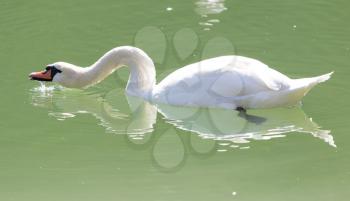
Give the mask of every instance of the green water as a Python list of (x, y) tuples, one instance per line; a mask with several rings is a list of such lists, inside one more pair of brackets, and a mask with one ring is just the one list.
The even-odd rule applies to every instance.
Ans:
[[(15, 201), (140, 200), (340, 200), (348, 200), (350, 195), (350, 137), (348, 120), (350, 96), (347, 89), (349, 85), (350, 29), (350, 2), (343, 0), (246, 1), (242, 0), (224, 1), (136, 1), (118, 2), (110, 0), (94, 1), (0, 0), (0, 61), (1, 71), (0, 88), (1, 92), (0, 151), (0, 201)], [(306, 97), (301, 108), (248, 111), (249, 116), (242, 117), (234, 111), (200, 109), (196, 108), (176, 108), (164, 105), (157, 108), (141, 100), (125, 96), (123, 91), (128, 75), (127, 69), (122, 69), (98, 85), (84, 91), (64, 89), (58, 87), (41, 90), (39, 83), (27, 80), (27, 76), (30, 72), (43, 69), (46, 64), (61, 60), (85, 66), (89, 65), (109, 49), (122, 45), (136, 45), (146, 50), (155, 61), (158, 81), (178, 67), (212, 56), (224, 54), (237, 54), (256, 58), (292, 77), (307, 77), (335, 71), (332, 79), (312, 90)]]

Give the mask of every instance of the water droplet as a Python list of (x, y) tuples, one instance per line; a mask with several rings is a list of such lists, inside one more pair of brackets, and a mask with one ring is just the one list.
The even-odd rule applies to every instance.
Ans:
[(234, 148), (238, 148), (240, 146), (236, 145), (232, 145), (229, 147)]
[(206, 22), (213, 23), (219, 23), (221, 21), (218, 19), (211, 19)]
[(72, 118), (76, 116), (75, 114), (63, 112), (62, 113), (58, 112), (54, 113), (56, 112), (52, 112), (48, 114), (50, 115), (49, 116), (55, 117), (56, 119), (62, 121), (68, 118)]

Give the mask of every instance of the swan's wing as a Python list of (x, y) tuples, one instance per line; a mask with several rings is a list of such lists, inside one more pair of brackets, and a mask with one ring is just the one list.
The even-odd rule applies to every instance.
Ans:
[(269, 68), (267, 69), (266, 69), (261, 72), (255, 73), (256, 78), (260, 80), (268, 89), (275, 91), (279, 91), (289, 87), (289, 78), (282, 74), (274, 70), (274, 69)]
[(242, 91), (244, 86), (243, 85), (243, 81), (238, 73), (234, 71), (226, 71), (226, 72), (218, 74), (218, 75), (213, 78), (212, 77), (212, 82), (208, 88), (208, 93), (217, 95), (223, 97), (231, 97), (239, 95)]
[(265, 64), (257, 60), (250, 58), (240, 56), (236, 56), (236, 57), (233, 61), (229, 67), (234, 71), (237, 71), (244, 83), (244, 86), (248, 93), (253, 92), (257, 90), (261, 91), (262, 90), (269, 90), (278, 91), (284, 89), (289, 86), (289, 78), (275, 70), (270, 68)]
[(260, 74), (255, 74), (257, 80), (261, 81), (261, 83), (262, 83), (269, 89), (275, 91), (279, 91), (281, 88), (281, 83), (272, 76), (267, 72), (268, 73)]
[(256, 60), (244, 57), (234, 56), (223, 56), (188, 65), (173, 72), (163, 79), (154, 89), (152, 93), (153, 101), (163, 103), (178, 105), (211, 106), (215, 106), (225, 104), (230, 106), (224, 106), (234, 108), (235, 100), (240, 97), (253, 95), (261, 92), (272, 91), (277, 91), (283, 89), (287, 84), (285, 76), (271, 69), (264, 64)]

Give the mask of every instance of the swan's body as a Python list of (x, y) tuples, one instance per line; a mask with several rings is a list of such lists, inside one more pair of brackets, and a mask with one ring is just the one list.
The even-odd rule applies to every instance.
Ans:
[[(250, 108), (267, 108), (283, 106), (289, 106), (297, 104), (308, 91), (317, 84), (330, 78), (331, 73), (316, 77), (300, 79), (291, 79), (284, 75), (270, 68), (261, 62), (250, 58), (239, 56), (223, 56), (205, 60), (192, 64), (188, 65), (173, 72), (156, 85), (156, 76), (154, 64), (147, 54), (135, 47), (124, 46), (113, 49), (100, 58), (97, 62), (89, 67), (83, 68), (62, 62), (58, 62), (49, 66), (51, 70), (56, 70), (57, 72), (51, 74), (51, 80), (67, 87), (74, 88), (84, 88), (95, 84), (101, 81), (114, 71), (122, 66), (128, 66), (130, 70), (129, 80), (125, 91), (130, 95), (141, 97), (151, 102), (185, 106), (219, 107), (226, 108), (235, 109), (239, 107), (247, 109)], [(30, 75), (32, 79), (45, 80), (48, 74), (46, 70), (45, 72), (33, 73)]]

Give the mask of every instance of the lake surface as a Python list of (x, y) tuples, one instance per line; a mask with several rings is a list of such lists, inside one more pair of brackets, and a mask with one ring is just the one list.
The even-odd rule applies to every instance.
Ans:
[[(350, 133), (348, 116), (349, 110), (350, 12), (350, 2), (344, 0), (276, 1), (210, 0), (188, 1), (87, 1), (1, 0), (0, 5), (0, 59), (1, 73), (0, 86), (1, 92), (0, 151), (0, 200), (15, 201), (140, 200), (308, 200), (348, 200), (350, 193)], [(177, 68), (209, 57), (226, 54), (236, 54), (255, 58), (294, 78), (313, 76), (336, 71), (330, 80), (314, 88), (305, 98), (301, 107), (249, 111), (246, 116), (230, 110), (170, 107), (166, 105), (155, 106), (133, 97), (126, 96), (123, 91), (128, 77), (128, 71), (125, 67), (98, 85), (86, 90), (72, 90), (50, 85), (43, 87), (37, 82), (29, 81), (27, 77), (30, 72), (43, 69), (45, 65), (57, 61), (65, 61), (84, 66), (90, 65), (108, 50), (120, 45), (133, 45), (143, 48), (155, 61), (158, 81)]]

